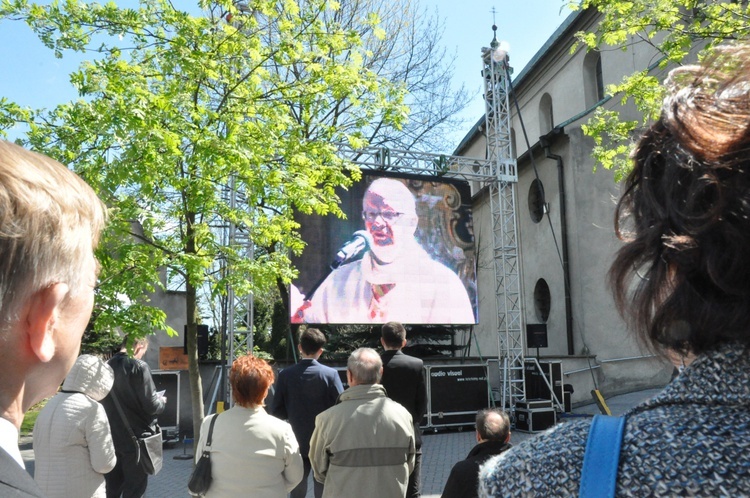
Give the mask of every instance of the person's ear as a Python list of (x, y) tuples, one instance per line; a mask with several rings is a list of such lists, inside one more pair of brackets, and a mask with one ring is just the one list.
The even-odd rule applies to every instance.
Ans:
[(38, 357), (40, 361), (45, 363), (51, 360), (54, 355), (56, 347), (55, 345), (54, 328), (59, 312), (59, 308), (69, 291), (68, 285), (64, 283), (56, 283), (37, 292), (31, 297), (25, 319), (30, 350)]
[(353, 384), (353, 379), (351, 373), (351, 371), (347, 369), (346, 373), (347, 375), (347, 384), (350, 386), (354, 385)]
[(407, 344), (407, 339), (403, 339), (401, 346), (401, 348), (404, 348)]
[(145, 354), (147, 346), (144, 346), (143, 343), (137, 343), (135, 346), (133, 353), (133, 357), (139, 359), (141, 359)]
[(386, 344), (383, 338), (381, 336), (380, 341), (380, 342), (383, 348), (386, 349)]
[(511, 438), (511, 432), (509, 431), (505, 441), (505, 443), (509, 443)]

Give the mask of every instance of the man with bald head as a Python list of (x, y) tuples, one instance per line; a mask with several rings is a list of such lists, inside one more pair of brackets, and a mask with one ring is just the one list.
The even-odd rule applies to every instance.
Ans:
[(308, 307), (304, 311), (304, 321), (308, 323), (382, 323), (393, 321), (410, 324), (475, 324), (474, 310), (465, 287), (455, 272), (439, 262), (432, 259), (415, 238), (419, 220), (414, 196), (402, 179), (378, 178), (371, 183), (363, 197), (362, 217), (368, 237), (368, 250), (361, 259), (341, 266), (332, 272), (315, 292)]
[(478, 411), (476, 418), (476, 439), (478, 443), (470, 452), (465, 460), (457, 462), (453, 467), (447, 481), (441, 498), (476, 498), (478, 494), (478, 476), (480, 466), (490, 458), (506, 451), (511, 448), (510, 439), (510, 421), (508, 415), (503, 411), (497, 408), (489, 408)]
[(316, 480), (324, 484), (323, 498), (333, 498), (377, 495), (387, 497), (405, 497), (408, 479), (414, 465), (415, 439), (411, 415), (403, 406), (387, 397), (385, 390), (379, 383), (383, 371), (381, 358), (376, 351), (370, 348), (359, 348), (350, 355), (347, 365), (347, 379), (350, 387), (340, 395), (338, 404), (319, 414), (316, 418), (314, 431), (311, 439), (309, 456)]

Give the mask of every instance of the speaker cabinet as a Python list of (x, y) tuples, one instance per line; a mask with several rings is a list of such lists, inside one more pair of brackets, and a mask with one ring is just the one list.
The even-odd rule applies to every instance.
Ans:
[(532, 433), (541, 432), (551, 427), (556, 424), (556, 412), (550, 401), (544, 400), (532, 400), (530, 399), (525, 402), (519, 402), (516, 404), (515, 417), (515, 429), (519, 431)]
[[(208, 356), (209, 342), (209, 326), (200, 324), (197, 327), (197, 343), (198, 355), (199, 359), (204, 359)], [(187, 334), (188, 328), (185, 324), (183, 337), (184, 339), (184, 353), (187, 354)]]
[(537, 367), (535, 360), (527, 359), (524, 366), (524, 373), (525, 391), (526, 399), (541, 399), (555, 401), (545, 379), (545, 377), (553, 389), (554, 395), (560, 403), (563, 403), (562, 362), (558, 361), (547, 361), (541, 360), (538, 362), (541, 370)]

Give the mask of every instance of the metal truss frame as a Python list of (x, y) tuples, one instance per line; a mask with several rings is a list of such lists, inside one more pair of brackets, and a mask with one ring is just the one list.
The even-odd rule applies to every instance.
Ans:
[[(244, 343), (248, 351), (253, 352), (253, 331), (254, 305), (252, 293), (241, 295), (237, 295), (233, 286), (227, 285), (226, 307), (223, 313), (222, 355), (226, 354), (226, 360), (221, 366), (220, 389), (227, 404), (227, 408), (232, 405), (231, 389), (228, 380), (228, 371)], [(230, 220), (224, 227), (224, 246), (236, 248), (243, 257), (254, 259), (254, 244), (248, 232), (240, 227)], [(232, 210), (236, 209), (240, 195), (236, 186), (236, 178), (233, 174), (230, 178), (229, 185), (224, 188), (223, 196)], [(231, 271), (230, 266), (223, 260), (223, 271)]]
[(524, 363), (524, 344), (520, 263), (516, 212), (518, 172), (516, 163), (512, 153), (510, 118), (509, 80), (510, 76), (507, 53), (501, 50), (495, 37), (489, 49), (484, 49), (482, 53), (487, 143), (487, 158), (496, 181), (489, 184), (494, 246), (493, 258), (496, 281), (496, 325), (498, 333), (498, 356), (502, 370), (501, 407), (513, 415), (517, 401), (525, 400)]

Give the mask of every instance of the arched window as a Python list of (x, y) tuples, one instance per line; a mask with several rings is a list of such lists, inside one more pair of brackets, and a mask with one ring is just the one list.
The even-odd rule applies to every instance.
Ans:
[(546, 207), (543, 184), (539, 179), (534, 179), (530, 186), (528, 196), (528, 207), (531, 218), (534, 223), (539, 223), (542, 219), (546, 211)]
[(534, 290), (534, 304), (537, 317), (542, 323), (546, 323), (549, 317), (551, 308), (551, 295), (549, 287), (546, 281), (541, 278), (537, 280)]
[(517, 151), (516, 138), (515, 129), (511, 128), (510, 132), (511, 148), (511, 155), (513, 159), (517, 159)]
[(552, 100), (549, 94), (545, 93), (541, 99), (539, 107), (539, 114), (540, 134), (544, 135), (550, 132), (554, 126), (554, 121)]
[(584, 93), (586, 108), (589, 108), (593, 106), (604, 98), (604, 88), (601, 57), (600, 52), (593, 51), (586, 54), (583, 64), (583, 71)]

